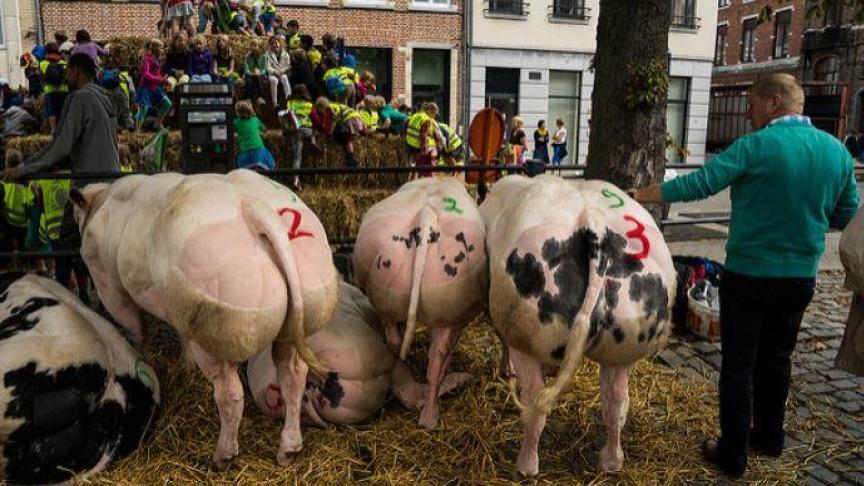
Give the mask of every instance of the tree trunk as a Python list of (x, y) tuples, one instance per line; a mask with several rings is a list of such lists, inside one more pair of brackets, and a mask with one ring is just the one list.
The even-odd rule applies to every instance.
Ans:
[[(586, 173), (586, 179), (604, 179), (624, 189), (646, 186), (663, 180), (665, 162), (668, 52), (668, 41), (670, 22), (670, 0), (601, 0), (597, 34), (597, 50), (593, 61), (595, 76), (590, 124), (591, 128)], [(661, 205), (649, 205), (648, 209), (659, 223), (662, 218)], [(637, 102), (639, 96), (648, 93), (648, 101)], [(652, 80), (655, 88), (650, 89)]]

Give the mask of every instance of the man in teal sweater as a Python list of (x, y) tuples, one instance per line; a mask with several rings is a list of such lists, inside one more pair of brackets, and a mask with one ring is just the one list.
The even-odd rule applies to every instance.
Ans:
[(720, 290), (722, 354), (720, 385), (720, 439), (703, 442), (703, 454), (729, 476), (740, 477), (746, 469), (748, 444), (754, 452), (777, 457), (783, 451), (785, 405), (789, 390), (791, 359), (802, 317), (813, 296), (818, 262), (824, 250), (824, 235), (828, 228), (843, 229), (856, 213), (859, 199), (852, 158), (839, 140), (811, 125), (809, 119), (803, 116), (804, 93), (793, 77), (788, 75), (770, 75), (759, 79), (750, 90), (748, 113), (754, 132), (741, 138), (699, 170), (667, 182), (638, 190), (634, 197), (641, 202), (674, 202), (704, 199), (730, 186), (732, 207), (725, 271)]

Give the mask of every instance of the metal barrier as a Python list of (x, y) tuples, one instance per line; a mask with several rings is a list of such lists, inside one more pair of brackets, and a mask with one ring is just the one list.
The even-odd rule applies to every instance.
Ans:
[[(441, 173), (464, 172), (505, 171), (509, 173), (524, 173), (528, 167), (521, 165), (499, 164), (493, 165), (469, 164), (462, 166), (433, 166), (429, 167), (389, 166), (301, 168), (291, 168), (262, 171), (261, 174), (275, 179), (298, 175), (326, 175), (400, 173)], [(152, 175), (141, 173), (90, 172), (83, 174), (44, 173), (22, 176), (21, 180), (65, 179), (76, 180), (115, 179), (135, 175)], [(49, 252), (0, 252), (0, 260), (70, 257), (79, 255), (79, 251), (69, 250), (57, 250)], [(672, 226), (696, 224), (729, 223), (730, 217), (708, 217), (704, 218), (666, 219), (661, 222), (661, 226)], [(545, 172), (566, 171), (582, 171), (584, 172), (563, 177), (570, 179), (582, 179), (587, 165), (558, 165), (546, 164)], [(357, 239), (353, 237), (341, 237), (327, 239), (332, 246), (353, 246)], [(703, 164), (666, 164), (665, 169), (700, 169)], [(855, 173), (864, 173), (864, 165), (855, 165)]]

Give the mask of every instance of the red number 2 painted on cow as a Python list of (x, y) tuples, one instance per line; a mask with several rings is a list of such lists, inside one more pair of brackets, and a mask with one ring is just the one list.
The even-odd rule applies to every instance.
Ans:
[(626, 236), (630, 239), (638, 239), (642, 246), (642, 250), (638, 253), (634, 254), (627, 254), (636, 259), (643, 259), (647, 257), (650, 251), (650, 242), (644, 234), (645, 226), (635, 218), (629, 215), (625, 215), (623, 218), (627, 221), (634, 223), (637, 226), (632, 230), (626, 233)]
[(292, 214), (292, 222), (288, 232), (289, 241), (301, 237), (313, 237), (312, 233), (305, 231), (299, 231), (298, 229), (302, 220), (302, 216), (300, 212), (291, 208), (282, 208), (277, 212), (280, 217), (287, 213)]

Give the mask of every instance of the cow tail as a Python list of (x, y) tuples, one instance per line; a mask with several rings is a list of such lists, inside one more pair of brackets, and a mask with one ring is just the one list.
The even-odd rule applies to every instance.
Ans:
[(400, 359), (405, 360), (412, 343), (416, 327), (417, 319), (417, 311), (419, 303), (420, 293), (420, 286), (425, 270), (428, 252), (430, 244), (427, 237), (429, 233), (431, 226), (436, 219), (436, 214), (430, 207), (424, 206), (421, 210), (419, 216), (419, 225), (420, 229), (414, 257), (409, 306), (405, 332), (400, 351)]
[(523, 412), (535, 416), (548, 414), (551, 410), (560, 394), (570, 383), (580, 363), (585, 350), (590, 326), (590, 318), (605, 284), (605, 277), (600, 267), (602, 258), (599, 240), (605, 232), (605, 224), (600, 213), (589, 207), (583, 214), (584, 219), (581, 228), (587, 226), (594, 234), (584, 233), (582, 237), (586, 238), (586, 248), (596, 248), (595, 252), (589, 253), (588, 278), (588, 284), (582, 305), (575, 317), (568, 338), (564, 357), (558, 372), (551, 384), (542, 389), (533, 402), (527, 406)]
[(291, 304), (289, 316), (295, 347), (299, 355), (312, 371), (324, 374), (325, 368), (308, 346), (305, 339), (304, 314), (304, 305), (297, 266), (290, 242), (284, 227), (271, 209), (263, 203), (252, 199), (246, 199), (243, 204), (243, 211), (250, 219), (266, 236), (275, 251), (285, 277)]

